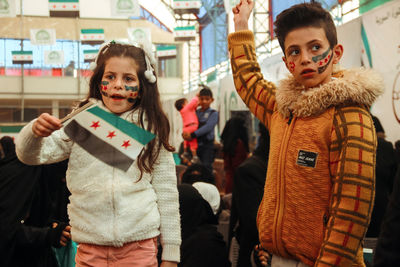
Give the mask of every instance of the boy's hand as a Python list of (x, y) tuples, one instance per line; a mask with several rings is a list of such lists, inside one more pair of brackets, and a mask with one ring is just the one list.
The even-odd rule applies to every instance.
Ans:
[(241, 0), (239, 4), (237, 4), (233, 9), (232, 7), (232, 11), (234, 15), (234, 21), (235, 31), (246, 30), (248, 29), (248, 21), (251, 13), (254, 7), (254, 1), (250, 0)]
[(35, 135), (41, 137), (46, 137), (50, 135), (54, 131), (60, 129), (62, 125), (61, 121), (57, 118), (47, 113), (42, 113), (34, 123), (32, 127), (32, 130)]

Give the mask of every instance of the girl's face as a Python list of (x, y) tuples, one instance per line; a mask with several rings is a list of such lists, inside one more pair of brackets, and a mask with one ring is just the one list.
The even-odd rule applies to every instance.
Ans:
[(103, 102), (108, 109), (114, 113), (119, 114), (131, 110), (138, 96), (140, 86), (137, 71), (138, 67), (135, 61), (129, 57), (110, 57), (105, 64), (105, 68), (100, 87)]

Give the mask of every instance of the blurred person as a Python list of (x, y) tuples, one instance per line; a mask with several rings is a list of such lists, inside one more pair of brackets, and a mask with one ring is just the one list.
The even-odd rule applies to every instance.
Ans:
[(375, 173), (376, 177), (375, 188), (375, 196), (374, 205), (371, 217), (371, 221), (365, 237), (378, 238), (381, 227), (381, 222), (382, 222), (393, 186), (394, 179), (396, 174), (397, 166), (395, 151), (391, 142), (385, 140), (385, 132), (380, 121), (377, 117), (372, 115), (372, 117), (377, 135), (377, 145), (376, 160)]
[[(196, 114), (196, 110), (199, 102), (199, 94), (196, 94), (189, 103), (186, 98), (181, 98), (175, 101), (175, 107), (179, 112), (182, 118), (183, 126), (183, 132), (192, 133), (198, 129), (198, 119)], [(184, 140), (184, 149), (183, 158), (186, 158), (186, 160), (189, 160), (194, 163), (199, 163), (199, 159), (196, 152), (198, 147), (197, 138), (193, 138), (189, 140)]]
[(192, 165), (188, 167), (185, 171), (182, 176), (181, 183), (192, 184), (196, 182), (202, 182), (209, 183), (215, 185), (215, 179), (213, 173), (207, 167), (202, 164), (192, 164)]
[(196, 188), (188, 184), (178, 185), (182, 232), (181, 261), (178, 266), (183, 267), (227, 267), (231, 266), (228, 257), (227, 248), (222, 236), (217, 230), (217, 218), (213, 212), (213, 210), (209, 204), (196, 189)]
[(211, 103), (214, 101), (212, 92), (210, 88), (204, 85), (200, 85), (201, 89), (199, 92), (199, 104), (200, 108), (197, 109), (196, 114), (198, 119), (199, 125), (198, 129), (191, 133), (183, 131), (182, 136), (184, 140), (190, 140), (193, 138), (197, 138), (198, 145), (197, 154), (199, 158), (201, 163), (204, 164), (211, 172), (213, 169), (213, 164), (215, 157), (214, 138), (215, 140), (215, 127), (218, 122), (218, 112), (210, 107)]
[(225, 170), (225, 194), (232, 193), (233, 185), (233, 179), (236, 168), (248, 157), (249, 147), (249, 143), (248, 130), (243, 119), (239, 117), (233, 117), (227, 121), (221, 135), (221, 139), (223, 146), (224, 172)]
[(57, 267), (58, 265), (51, 247), (57, 247), (66, 246), (70, 239), (70, 226), (64, 221), (56, 220), (57, 204), (54, 194), (59, 188), (59, 183), (65, 175), (66, 168), (65, 164), (61, 164), (30, 166), (23, 163), (16, 156), (14, 143), (12, 137), (4, 136), (0, 141), (2, 147), (4, 151), (5, 157), (0, 160), (0, 266), (5, 267), (21, 267), (25, 266), (36, 267)]
[(268, 131), (262, 123), (259, 123), (259, 133), (258, 144), (251, 157), (247, 158), (236, 170), (234, 177), (234, 184), (232, 196), (232, 207), (230, 221), (229, 241), (234, 235), (239, 245), (239, 252), (237, 266), (242, 267), (252, 266), (250, 259), (253, 247), (259, 243), (258, 232), (256, 223), (257, 211), (263, 195), (269, 155), (269, 144), (270, 140)]

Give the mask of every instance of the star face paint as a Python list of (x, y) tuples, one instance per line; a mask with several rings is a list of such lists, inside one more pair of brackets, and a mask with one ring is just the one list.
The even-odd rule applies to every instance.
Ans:
[(104, 90), (105, 92), (108, 88), (109, 82), (107, 81), (103, 81), (101, 82), (101, 86), (102, 92)]
[(288, 63), (289, 67), (289, 71), (293, 73), (295, 70), (295, 64), (293, 61)]
[(131, 91), (127, 100), (131, 103), (134, 103), (136, 98), (138, 97), (138, 95), (139, 87), (137, 86), (127, 86), (125, 85), (126, 92), (127, 91)]
[[(326, 58), (319, 62), (320, 67), (318, 67), (318, 73), (320, 74), (324, 72), (327, 68), (332, 60), (333, 56), (333, 51), (332, 54), (328, 55)], [(326, 65), (323, 65), (324, 64)]]
[(316, 62), (326, 58), (330, 51), (330, 47), (328, 50), (323, 53), (323, 54), (312, 57), (313, 62), (317, 63)]

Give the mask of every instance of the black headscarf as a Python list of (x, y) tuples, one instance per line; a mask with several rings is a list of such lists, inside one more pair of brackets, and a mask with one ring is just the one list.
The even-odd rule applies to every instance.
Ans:
[(216, 226), (218, 222), (216, 217), (213, 213), (211, 208), (207, 201), (203, 199), (199, 192), (192, 186), (188, 184), (183, 184), (178, 186), (180, 209), (182, 234), (181, 257), (181, 261), (178, 266), (181, 267), (228, 267), (230, 264), (228, 257), (226, 245), (221, 234), (217, 230)]
[(239, 138), (243, 143), (248, 153), (249, 150), (249, 142), (248, 131), (245, 125), (244, 119), (237, 117), (233, 117), (227, 121), (221, 135), (221, 138), (223, 146), (223, 152), (234, 156), (237, 142)]
[(188, 167), (185, 171), (182, 176), (181, 182), (184, 183), (188, 184), (192, 184), (196, 182), (204, 182), (212, 184), (216, 185), (215, 184), (215, 179), (211, 171), (205, 166), (201, 164), (192, 164), (192, 165)]

